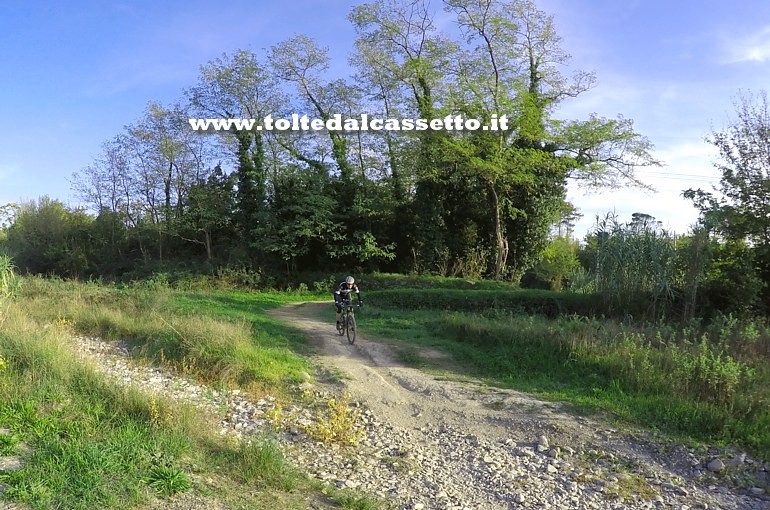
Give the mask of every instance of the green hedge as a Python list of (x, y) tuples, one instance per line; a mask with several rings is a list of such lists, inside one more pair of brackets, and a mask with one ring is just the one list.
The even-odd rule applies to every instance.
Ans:
[(282, 289), (289, 287), (296, 289), (301, 285), (311, 290), (327, 290), (331, 293), (336, 286), (349, 274), (354, 276), (362, 292), (369, 292), (377, 290), (396, 289), (451, 289), (476, 290), (512, 290), (518, 288), (509, 282), (490, 280), (470, 280), (458, 278), (423, 275), (387, 273), (380, 273), (302, 272), (290, 277), (283, 275), (273, 275), (271, 281), (275, 288)]
[(367, 291), (393, 289), (449, 289), (480, 290), (504, 290), (509, 291), (518, 288), (509, 282), (494, 280), (470, 280), (461, 278), (426, 275), (383, 273), (371, 273), (369, 274), (354, 275), (362, 290), (366, 289)]
[(508, 311), (544, 315), (548, 317), (575, 314), (583, 316), (599, 316), (603, 314), (600, 298), (594, 295), (532, 289), (502, 290), (479, 290), (471, 292), (458, 289), (392, 289), (365, 293), (365, 303), (387, 308), (460, 311), (480, 313), (491, 311)]

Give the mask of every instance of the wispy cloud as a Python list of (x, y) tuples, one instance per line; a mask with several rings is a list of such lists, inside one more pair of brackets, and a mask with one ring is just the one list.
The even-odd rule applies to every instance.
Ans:
[(724, 63), (756, 62), (763, 63), (770, 60), (770, 24), (756, 31), (741, 37), (723, 37), (723, 44), (725, 55)]

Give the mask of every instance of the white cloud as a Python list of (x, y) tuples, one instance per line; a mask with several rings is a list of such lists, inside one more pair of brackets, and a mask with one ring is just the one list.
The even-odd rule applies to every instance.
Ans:
[(761, 63), (770, 60), (770, 24), (757, 31), (741, 37), (723, 37), (723, 46), (725, 54), (724, 63), (757, 62)]

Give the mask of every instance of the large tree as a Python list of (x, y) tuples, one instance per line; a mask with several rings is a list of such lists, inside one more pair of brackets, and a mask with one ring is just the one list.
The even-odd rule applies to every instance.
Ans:
[[(576, 96), (593, 85), (593, 75), (581, 71), (566, 79), (558, 69), (568, 61), (550, 16), (538, 10), (533, 2), (526, 0), (444, 0), (445, 10), (453, 15), (464, 39), (456, 42), (438, 30), (427, 1), (376, 0), (353, 10), (351, 17), (359, 33), (358, 62), (366, 64), (381, 83), (387, 85), (383, 98), (412, 98), (400, 111), (428, 119), (458, 114), (487, 123), (506, 116), (509, 121), (508, 129), (459, 133), (427, 131), (417, 134), (415, 156), (415, 249), (428, 269), (437, 262), (434, 254), (449, 250), (450, 238), (458, 236), (451, 229), (468, 232), (472, 225), (481, 233), (480, 241), (491, 243), (491, 273), (496, 277), (508, 276), (517, 279), (534, 262), (547, 241), (549, 226), (555, 221), (564, 199), (567, 179), (574, 178), (596, 185), (636, 183), (634, 166), (656, 163), (649, 153), (650, 143), (633, 131), (631, 123), (622, 119), (610, 120), (593, 117), (586, 121), (558, 121), (552, 117), (556, 107), (563, 101)], [(487, 212), (475, 217), (466, 215), (465, 224), (457, 224), (453, 203), (487, 203)], [(468, 193), (463, 197), (453, 190), (459, 175)], [(393, 93), (397, 83), (404, 93)]]
[[(226, 54), (202, 66), (198, 84), (186, 92), (194, 112), (224, 118), (239, 118), (256, 119), (259, 123), (266, 117), (274, 114), (286, 100), (286, 96), (280, 88), (275, 76), (266, 64), (254, 53), (242, 50), (230, 55)], [(242, 249), (253, 259), (260, 250), (260, 243), (255, 233), (263, 228), (262, 224), (266, 219), (267, 195), (270, 181), (275, 175), (281, 159), (281, 150), (270, 132), (253, 129), (224, 133), (220, 140), (227, 151), (223, 156), (235, 165), (237, 177), (235, 223), (239, 231)], [(223, 188), (219, 193), (227, 193)], [(213, 182), (225, 183), (219, 180)]]

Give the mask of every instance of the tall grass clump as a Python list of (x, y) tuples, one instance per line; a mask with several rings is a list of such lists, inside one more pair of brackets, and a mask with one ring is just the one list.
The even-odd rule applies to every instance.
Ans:
[(11, 258), (5, 254), (0, 254), (0, 305), (9, 298), (17, 294), (20, 287), (20, 279), (15, 273), (13, 264)]
[(594, 271), (596, 292), (603, 297), (606, 308), (611, 312), (632, 313), (639, 308), (639, 297), (643, 297), (644, 301), (649, 303), (649, 314), (654, 318), (665, 312), (675, 295), (677, 274), (676, 265), (677, 258), (674, 236), (667, 231), (647, 223), (621, 224), (616, 217), (609, 215), (597, 223), (594, 234), (597, 240), (596, 258)]

